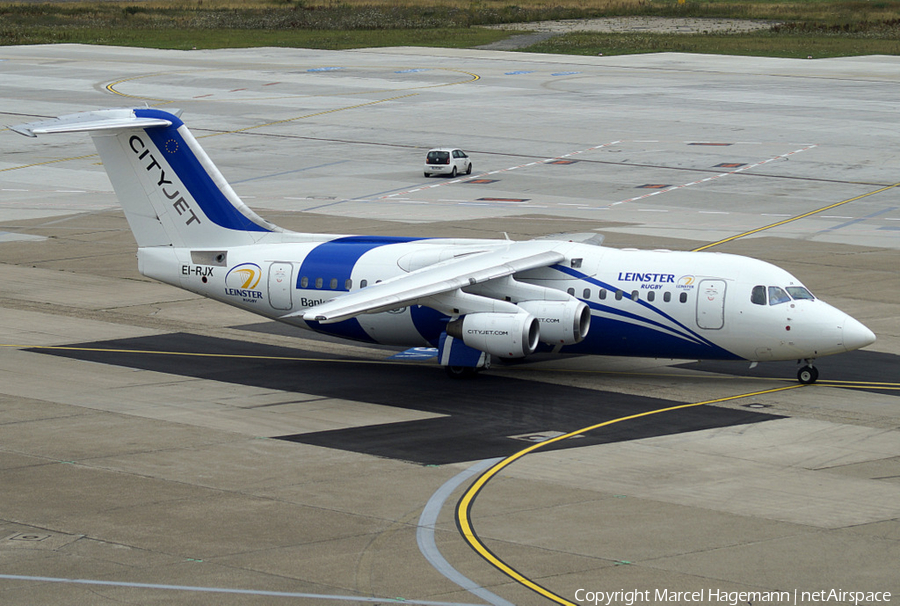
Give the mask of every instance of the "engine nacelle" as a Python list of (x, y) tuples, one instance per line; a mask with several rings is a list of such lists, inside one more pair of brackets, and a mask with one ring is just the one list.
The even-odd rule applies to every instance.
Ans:
[(461, 340), (468, 346), (502, 358), (522, 358), (534, 352), (539, 344), (540, 334), (540, 325), (537, 319), (529, 313), (471, 313), (447, 324), (447, 335)]
[(519, 302), (518, 306), (537, 318), (540, 325), (540, 341), (552, 345), (570, 345), (582, 341), (589, 331), (591, 318), (590, 308), (584, 303), (575, 299), (567, 301), (554, 301), (532, 300)]

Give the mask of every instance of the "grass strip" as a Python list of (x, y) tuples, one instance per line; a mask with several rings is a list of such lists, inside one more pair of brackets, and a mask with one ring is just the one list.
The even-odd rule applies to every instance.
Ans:
[(673, 52), (813, 58), (871, 54), (900, 54), (900, 0), (761, 0), (750, 2), (731, 0), (553, 0), (552, 4), (544, 0), (430, 0), (129, 0), (100, 2), (0, 2), (0, 45), (70, 43), (100, 44), (175, 49), (270, 46), (333, 49), (396, 46), (475, 47), (507, 38), (514, 33), (487, 29), (476, 26), (551, 20), (628, 16), (678, 17), (773, 20), (781, 24), (768, 31), (722, 34), (574, 33), (558, 36), (525, 51), (586, 55)]
[(666, 52), (672, 52), (798, 58), (819, 58), (870, 55), (900, 55), (900, 40), (896, 37), (882, 38), (806, 34), (780, 34), (765, 32), (741, 34), (689, 34), (623, 33), (615, 34), (593, 33), (567, 33), (519, 50), (529, 52), (581, 55), (612, 55)]
[[(450, 28), (395, 30), (276, 30), (168, 28), (164, 29), (116, 29), (94, 28), (62, 29), (43, 28), (17, 34), (14, 42), (8, 41), (0, 44), (49, 44), (72, 43), (141, 47), (178, 50), (265, 47), (310, 48), (328, 50), (401, 46), (465, 48), (488, 44), (509, 37), (511, 33), (483, 28)], [(0, 41), (4, 38), (0, 31)]]

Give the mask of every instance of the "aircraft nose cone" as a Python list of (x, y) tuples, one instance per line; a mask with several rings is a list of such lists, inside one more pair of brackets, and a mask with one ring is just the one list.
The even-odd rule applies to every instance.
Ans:
[(845, 321), (842, 328), (843, 336), (843, 345), (846, 351), (852, 351), (869, 345), (875, 342), (876, 338), (875, 334), (860, 322), (853, 318), (848, 316)]

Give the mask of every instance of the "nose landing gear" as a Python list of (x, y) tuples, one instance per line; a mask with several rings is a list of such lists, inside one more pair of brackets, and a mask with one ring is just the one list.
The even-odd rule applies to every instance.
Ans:
[(812, 365), (813, 359), (807, 359), (803, 361), (807, 364), (800, 368), (797, 374), (797, 378), (800, 383), (806, 385), (815, 383), (817, 381), (819, 373), (817, 368)]

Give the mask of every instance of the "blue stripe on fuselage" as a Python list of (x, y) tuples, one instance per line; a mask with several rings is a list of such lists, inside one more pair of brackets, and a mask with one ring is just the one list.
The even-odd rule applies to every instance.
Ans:
[(187, 190), (186, 194), (195, 200), (206, 217), (215, 224), (221, 227), (238, 231), (269, 232), (269, 229), (254, 222), (239, 211), (224, 194), (212, 179), (178, 131), (183, 122), (172, 114), (160, 110), (148, 109), (134, 109), (135, 116), (142, 117), (161, 118), (173, 122), (170, 126), (163, 128), (156, 127), (143, 130), (156, 146), (157, 152), (171, 167)]
[(349, 279), (356, 264), (363, 255), (371, 250), (385, 245), (410, 242), (420, 240), (420, 238), (405, 238), (366, 236), (350, 236), (333, 240), (320, 244), (306, 255), (297, 277), (297, 288), (300, 288), (300, 278), (305, 277), (309, 278), (310, 283), (307, 289), (313, 290), (316, 278), (323, 278), (323, 285), (319, 290), (329, 290), (330, 281), (336, 278), (338, 282), (338, 290), (344, 290), (345, 281)]
[[(298, 272), (296, 288), (301, 289), (300, 282), (303, 277), (308, 278), (308, 285), (303, 291), (315, 290), (327, 298), (329, 292), (346, 292), (345, 287), (346, 281), (350, 279), (355, 265), (364, 254), (381, 246), (416, 241), (420, 238), (405, 238), (366, 236), (351, 236), (337, 239), (320, 244), (307, 254)], [(319, 332), (366, 342), (376, 343), (365, 331), (355, 317), (341, 322), (323, 325), (313, 321), (308, 322), (309, 327)], [(337, 279), (337, 290), (330, 289), (331, 279)], [(316, 278), (322, 278), (322, 288), (315, 289)], [(444, 325), (435, 326), (439, 334)]]
[(613, 318), (592, 316), (590, 332), (581, 343), (561, 348), (561, 353), (657, 358), (739, 360), (742, 358), (712, 343), (707, 344), (690, 341), (648, 326), (643, 326)]
[(311, 329), (322, 333), (358, 341), (370, 343), (376, 343), (378, 342), (367, 334), (360, 324), (357, 318), (353, 317), (336, 323), (323, 325), (315, 321), (307, 321), (307, 324)]
[(441, 334), (446, 331), (446, 326), (450, 317), (432, 308), (418, 305), (414, 305), (410, 307), (410, 315), (416, 330), (425, 340), (433, 346), (437, 347), (440, 341)]
[[(658, 315), (672, 323), (675, 327), (663, 325), (657, 321), (611, 307), (584, 301), (592, 308), (655, 325), (668, 330), (675, 332), (677, 327), (683, 331), (681, 338), (692, 341), (698, 341), (711, 348), (721, 349), (718, 345), (707, 339), (671, 316), (643, 299), (639, 299), (636, 303)], [(611, 293), (621, 289), (586, 275), (570, 268), (555, 264), (552, 268), (581, 280), (605, 289)]]

